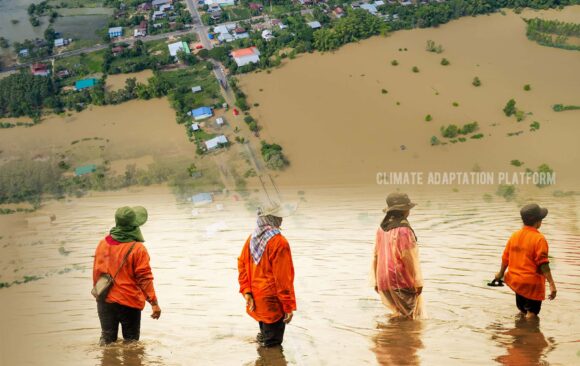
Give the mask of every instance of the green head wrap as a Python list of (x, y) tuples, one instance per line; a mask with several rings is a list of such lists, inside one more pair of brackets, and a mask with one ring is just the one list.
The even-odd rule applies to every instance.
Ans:
[(138, 206), (130, 208), (126, 206), (118, 209), (115, 214), (115, 218), (116, 226), (110, 230), (110, 234), (113, 239), (119, 242), (131, 242), (135, 241), (140, 242), (144, 242), (143, 236), (139, 227), (143, 225), (147, 221), (148, 215), (147, 211), (144, 207)]

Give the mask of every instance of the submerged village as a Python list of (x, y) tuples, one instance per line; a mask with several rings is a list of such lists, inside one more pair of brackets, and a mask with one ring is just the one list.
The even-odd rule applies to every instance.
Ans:
[[(100, 136), (85, 136), (71, 141), (67, 148), (40, 151), (34, 156), (19, 155), (18, 149), (0, 149), (3, 174), (0, 204), (17, 204), (1, 209), (6, 213), (35, 210), (43, 196), (61, 197), (93, 190), (117, 189), (130, 186), (171, 182), (180, 195), (188, 197), (200, 193), (207, 199), (208, 192), (228, 190), (248, 195), (247, 184), (276, 192), (275, 176), (292, 164), (285, 153), (286, 147), (277, 140), (266, 140), (262, 133), (267, 122), (252, 113), (261, 104), (249, 101), (237, 76), (250, 73), (267, 73), (304, 53), (333, 51), (345, 44), (403, 29), (436, 27), (459, 17), (502, 12), (508, 7), (518, 14), (524, 6), (539, 9), (556, 8), (574, 4), (575, 0), (553, 1), (503, 1), (483, 2), (472, 0), (401, 1), (387, 0), (340, 1), (280, 0), (265, 2), (222, 0), (154, 0), (149, 2), (112, 0), (97, 1), (47, 0), (29, 5), (26, 10), (31, 26), (44, 30), (44, 38), (11, 41), (1, 36), (0, 127), (4, 130), (38, 129), (46, 120), (74, 120), (96, 108), (108, 108), (130, 102), (144, 101), (140, 108), (148, 108), (152, 100), (166, 96), (175, 115), (174, 120), (194, 147), (191, 154), (164, 165), (149, 169), (156, 158), (134, 159), (105, 156), (110, 139)], [(574, 40), (580, 36), (579, 25), (550, 20), (534, 19), (528, 22), (528, 38), (542, 45), (573, 50), (578, 48)], [(76, 38), (59, 29), (59, 19), (67, 17), (72, 9), (99, 9), (98, 14), (106, 14), (106, 24), (83, 32), (94, 33), (89, 39)], [(442, 146), (485, 137), (477, 121), (463, 124), (442, 126), (440, 134), (431, 136), (428, 146)], [(505, 115), (524, 120), (526, 112), (517, 108), (512, 98), (504, 108)], [(429, 53), (440, 54), (444, 47), (429, 39), (425, 48)], [(565, 104), (554, 105), (554, 110), (574, 110), (578, 106)], [(513, 158), (511, 166), (532, 171)], [(537, 171), (550, 172), (552, 167), (543, 163)], [(530, 131), (538, 130), (541, 122), (531, 121)], [(512, 195), (511, 187), (502, 187), (501, 195)], [(478, 88), (481, 82), (476, 75), (471, 83)], [(83, 146), (91, 146), (81, 153), (72, 151)], [(440, 65), (448, 66), (450, 61), (443, 57)], [(387, 61), (393, 67), (398, 66), (398, 60)], [(21, 159), (32, 160), (25, 164), (17, 163)], [(412, 73), (419, 73), (419, 67), (413, 66)], [(425, 121), (431, 121), (431, 114), (426, 114)], [(524, 131), (514, 131), (515, 137)]]

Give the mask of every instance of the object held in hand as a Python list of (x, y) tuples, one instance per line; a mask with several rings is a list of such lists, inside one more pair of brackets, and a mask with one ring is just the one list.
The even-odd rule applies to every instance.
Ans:
[(488, 286), (495, 287), (503, 287), (504, 285), (502, 280), (500, 279), (493, 279), (492, 281), (487, 283)]

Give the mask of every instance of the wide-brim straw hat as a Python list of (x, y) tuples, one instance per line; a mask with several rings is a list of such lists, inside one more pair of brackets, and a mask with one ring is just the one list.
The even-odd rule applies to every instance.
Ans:
[(396, 192), (388, 195), (386, 199), (387, 207), (383, 209), (383, 212), (398, 211), (403, 211), (410, 210), (417, 205), (411, 201), (407, 194), (403, 193)]
[(258, 210), (258, 216), (268, 216), (283, 217), (287, 217), (293, 215), (296, 211), (298, 207), (298, 203), (278, 203), (274, 202), (274, 203), (270, 202), (259, 207)]

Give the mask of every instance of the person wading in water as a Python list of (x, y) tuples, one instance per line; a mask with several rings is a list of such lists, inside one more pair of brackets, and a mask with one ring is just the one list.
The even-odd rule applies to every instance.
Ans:
[(282, 344), (286, 324), (290, 323), (293, 317), (293, 313), (296, 309), (296, 301), (293, 283), (294, 279), (294, 270), (289, 243), (280, 231), (283, 217), (290, 215), (293, 211), (280, 205), (271, 205), (273, 206), (258, 210), (257, 227), (245, 243), (238, 261), (239, 282), (240, 290), (246, 301), (246, 312), (259, 323), (260, 332), (258, 333), (257, 340), (262, 347), (270, 347), (277, 346)]
[(388, 207), (383, 210), (386, 214), (377, 231), (374, 253), (373, 267), (375, 291), (379, 294), (383, 303), (392, 310), (394, 316), (398, 316), (413, 319), (419, 318), (424, 315), (421, 295), (423, 287), (423, 282), (419, 259), (417, 240), (414, 232), (407, 219), (411, 210), (415, 205), (405, 193), (393, 193), (388, 195), (386, 201)]
[(547, 216), (548, 210), (536, 204), (529, 204), (521, 208), (520, 213), (524, 226), (510, 237), (503, 252), (500, 270), (495, 276), (495, 280), (501, 280), (505, 276), (505, 282), (515, 293), (517, 307), (525, 318), (530, 319), (536, 318), (541, 310), (542, 302), (545, 298), (545, 283), (547, 278), (550, 286), (549, 300), (555, 299), (557, 292), (555, 283), (552, 277), (549, 265), (548, 244), (544, 236), (538, 230), (542, 224), (542, 220)]
[[(110, 230), (110, 234), (100, 241), (95, 252), (93, 271), (93, 294), (97, 299), (97, 308), (101, 326), (101, 344), (105, 345), (117, 341), (119, 323), (121, 324), (124, 341), (139, 341), (140, 333), (141, 312), (144, 308), (146, 301), (150, 303), (152, 308), (151, 318), (158, 319), (161, 313), (153, 285), (153, 277), (150, 265), (148, 252), (143, 244), (144, 240), (140, 228), (147, 220), (148, 215), (146, 209), (142, 207), (120, 207), (115, 214), (116, 226)], [(108, 290), (99, 295), (95, 291), (97, 283), (103, 276), (113, 278), (112, 283)]]

